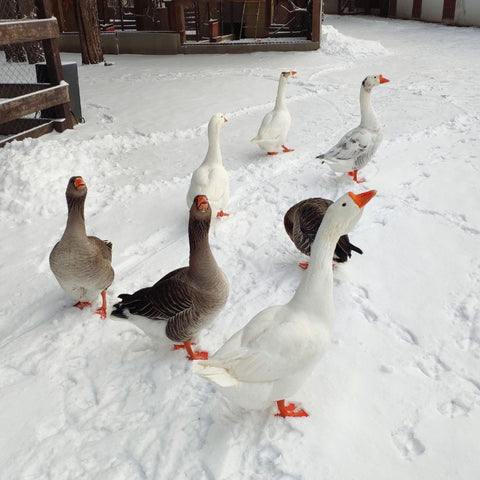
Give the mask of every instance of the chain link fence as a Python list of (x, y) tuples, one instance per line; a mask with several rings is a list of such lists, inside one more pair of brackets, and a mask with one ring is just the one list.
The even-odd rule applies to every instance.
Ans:
[[(45, 59), (41, 41), (30, 42), (4, 45), (0, 47), (0, 102), (20, 96), (24, 93), (24, 89), (21, 85), (28, 84), (37, 83), (37, 77), (35, 64), (46, 60)], [(6, 22), (18, 20), (36, 19), (35, 5), (33, 0), (0, 0), (0, 22)], [(0, 125), (0, 140), (9, 136), (8, 125)], [(25, 130), (29, 127), (28, 118), (36, 117), (41, 113), (39, 112), (25, 116), (24, 126)], [(24, 128), (18, 121), (15, 128)]]

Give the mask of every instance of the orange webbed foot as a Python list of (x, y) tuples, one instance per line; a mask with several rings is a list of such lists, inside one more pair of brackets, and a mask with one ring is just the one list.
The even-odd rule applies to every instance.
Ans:
[(187, 358), (190, 360), (207, 360), (208, 358), (208, 352), (204, 351), (200, 351), (194, 352), (191, 346), (196, 344), (194, 342), (190, 342), (186, 341), (182, 344), (175, 344), (174, 347), (175, 350), (184, 349), (186, 349), (188, 354), (187, 353)]
[(101, 319), (106, 319), (106, 308), (107, 304), (106, 299), (106, 291), (104, 290), (101, 291), (102, 301), (102, 306), (95, 311), (96, 314), (99, 314)]
[(282, 145), (283, 152), (286, 153), (294, 151), (294, 149), (290, 149), (288, 148), (284, 145)]
[(301, 262), (297, 265), (300, 265), (298, 266), (305, 270), (308, 269), (309, 263), (310, 262)]
[(220, 218), (225, 216), (229, 216), (229, 213), (223, 212), (223, 210), (219, 210), (221, 211), (218, 211), (216, 216), (218, 217), (216, 218)]
[(80, 301), (73, 305), (73, 307), (79, 308), (81, 310), (88, 306), (91, 306), (91, 303), (89, 302), (82, 302)]
[(283, 418), (288, 417), (309, 417), (308, 413), (302, 409), (296, 410), (296, 405), (292, 403), (285, 405), (285, 400), (280, 400), (282, 401), (277, 401), (277, 405), (280, 412), (274, 415), (279, 416)]
[(276, 155), (279, 153), (277, 152), (267, 152), (268, 155)]
[(353, 181), (357, 183), (363, 183), (366, 181), (364, 180), (359, 180), (357, 176), (358, 170), (354, 170), (353, 172), (348, 172), (348, 175), (353, 177)]
[(102, 319), (106, 319), (106, 307), (101, 307), (96, 310), (95, 311), (96, 314), (100, 315), (101, 320)]

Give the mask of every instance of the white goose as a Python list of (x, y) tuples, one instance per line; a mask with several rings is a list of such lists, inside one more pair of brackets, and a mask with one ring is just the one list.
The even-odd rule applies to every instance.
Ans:
[(276, 155), (282, 149), (284, 153), (294, 151), (285, 146), (286, 139), (291, 122), (291, 117), (285, 102), (285, 89), (290, 77), (297, 73), (294, 71), (281, 72), (278, 88), (275, 106), (273, 110), (265, 115), (257, 134), (251, 141), (258, 144), (259, 147), (270, 155)]
[(235, 334), (207, 361), (200, 361), (193, 365), (195, 373), (212, 382), (231, 401), (245, 408), (254, 409), (264, 408), (276, 400), (280, 416), (308, 416), (304, 410), (297, 410), (294, 404), (285, 405), (285, 398), (295, 393), (305, 381), (323, 354), (330, 341), (334, 320), (332, 258), (339, 236), (349, 232), (360, 219), (364, 205), (375, 195), (376, 191), (372, 190), (358, 195), (350, 192), (342, 196), (328, 208), (311, 249), (310, 266), (292, 298), (286, 305), (269, 307), (259, 313), (243, 328)]
[(193, 173), (188, 193), (186, 198), (189, 209), (194, 199), (198, 195), (205, 195), (208, 199), (212, 210), (218, 217), (230, 215), (222, 210), (227, 206), (229, 198), (229, 181), (228, 174), (222, 163), (222, 157), (220, 147), (219, 133), (221, 128), (227, 120), (222, 113), (217, 113), (211, 117), (208, 126), (208, 138), (209, 144), (206, 156), (202, 163)]
[(383, 134), (380, 123), (371, 103), (371, 91), (374, 86), (389, 82), (390, 81), (381, 75), (372, 75), (366, 77), (362, 83), (360, 91), (360, 102), (361, 120), (359, 125), (345, 134), (336, 145), (325, 153), (317, 156), (316, 158), (321, 158), (323, 163), (327, 163), (333, 171), (338, 172), (347, 173), (351, 176), (355, 182), (360, 183), (357, 178), (357, 172), (369, 162), (378, 148), (383, 138)]

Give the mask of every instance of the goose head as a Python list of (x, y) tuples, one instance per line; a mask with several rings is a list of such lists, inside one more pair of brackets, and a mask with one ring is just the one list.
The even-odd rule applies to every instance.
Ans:
[(355, 226), (361, 217), (363, 212), (363, 207), (374, 197), (377, 192), (376, 190), (371, 190), (357, 195), (350, 191), (338, 199), (328, 208), (322, 223), (326, 223), (340, 235), (348, 234)]
[(228, 121), (227, 120), (223, 113), (215, 113), (211, 118), (208, 125), (208, 129), (210, 133), (210, 131), (219, 130), (220, 127), (224, 125), (224, 123)]
[(86, 196), (87, 192), (87, 187), (82, 177), (78, 176), (74, 176), (70, 178), (70, 179), (67, 185), (66, 196), (72, 198), (81, 198)]
[(190, 210), (188, 230), (189, 232), (189, 238), (191, 251), (195, 249), (201, 242), (208, 238), (208, 234), (211, 222), (212, 212), (208, 199), (206, 195), (196, 195), (193, 201)]
[(362, 87), (365, 91), (370, 92), (373, 87), (385, 83), (389, 82), (389, 80), (381, 75), (382, 74), (375, 74), (377, 75), (372, 75), (368, 76), (364, 79), (362, 83)]
[(296, 71), (283, 71), (280, 76), (280, 79), (285, 81), (288, 82), (288, 81), (291, 77), (297, 73)]
[(191, 217), (196, 218), (203, 219), (211, 217), (212, 212), (210, 204), (206, 195), (197, 195), (194, 199), (191, 206), (190, 213)]

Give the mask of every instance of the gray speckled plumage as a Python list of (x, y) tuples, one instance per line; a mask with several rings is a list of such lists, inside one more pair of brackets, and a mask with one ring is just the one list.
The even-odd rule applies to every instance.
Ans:
[[(299, 250), (306, 255), (310, 256), (310, 250), (319, 227), (328, 208), (333, 202), (330, 200), (317, 197), (304, 200), (292, 206), (286, 213), (284, 217), (284, 224), (286, 232)], [(352, 250), (362, 254), (362, 250), (350, 243), (348, 235), (342, 235), (337, 243), (333, 259), (337, 262), (341, 263), (347, 261), (351, 254)]]
[(192, 340), (200, 330), (206, 326), (216, 317), (227, 301), (229, 292), (229, 286), (227, 278), (217, 264), (210, 248), (208, 238), (212, 212), (209, 203), (207, 209), (203, 210), (200, 207), (201, 198), (206, 199), (206, 196), (197, 196), (193, 201), (190, 211), (189, 226), (190, 257), (188, 266), (177, 269), (169, 273), (152, 286), (143, 288), (132, 294), (122, 294), (118, 296), (122, 301), (114, 305), (114, 311), (110, 314), (122, 318), (128, 318), (125, 309), (131, 314), (144, 316), (152, 320), (166, 320), (166, 334), (169, 339), (176, 342), (184, 342)]
[(316, 157), (322, 159), (322, 163), (327, 163), (333, 171), (346, 173), (362, 169), (372, 158), (377, 150), (383, 139), (383, 134), (381, 125), (373, 108), (371, 101), (371, 91), (373, 87), (389, 81), (381, 75), (370, 75), (363, 80), (360, 90), (360, 106), (361, 120), (359, 125), (349, 131), (332, 147), (325, 153), (321, 154)]
[(114, 278), (114, 271), (111, 265), (112, 255), (112, 244), (93, 236), (86, 236), (84, 213), (84, 206), (87, 193), (87, 188), (81, 177), (72, 177), (67, 184), (66, 195), (68, 210), (67, 224), (64, 233), (59, 242), (55, 245), (50, 254), (49, 261), (51, 269), (61, 287), (74, 298), (81, 302), (91, 302), (96, 299), (99, 294), (110, 286)]

